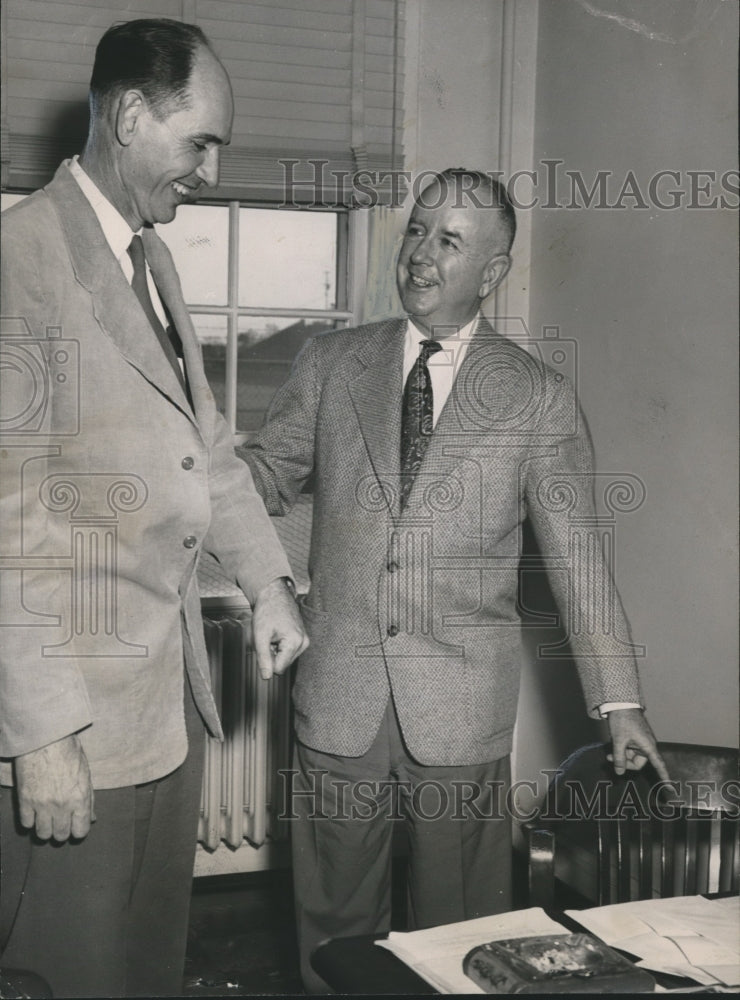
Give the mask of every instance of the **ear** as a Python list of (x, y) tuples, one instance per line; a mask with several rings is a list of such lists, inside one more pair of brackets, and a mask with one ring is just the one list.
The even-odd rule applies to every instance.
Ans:
[(140, 91), (131, 90), (123, 93), (120, 98), (116, 107), (115, 124), (116, 138), (121, 145), (128, 146), (134, 138), (139, 127), (141, 117), (146, 108), (146, 102)]
[(479, 291), (479, 296), (482, 300), (487, 297), (503, 280), (509, 272), (512, 262), (512, 258), (507, 254), (498, 254), (488, 262)]

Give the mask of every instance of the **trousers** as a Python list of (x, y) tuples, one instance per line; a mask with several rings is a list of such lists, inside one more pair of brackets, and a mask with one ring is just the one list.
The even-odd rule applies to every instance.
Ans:
[(511, 825), (502, 806), (511, 784), (509, 757), (485, 764), (437, 767), (416, 763), (405, 747), (391, 699), (373, 744), (364, 755), (354, 758), (326, 754), (298, 743), (295, 747), (290, 814), (297, 929), (303, 982), (309, 994), (332, 992), (310, 966), (310, 954), (327, 938), (388, 932), (391, 925), (391, 878), (393, 829), (400, 821), (407, 827), (409, 849), (407, 887), (409, 929), (428, 927), (510, 910), (511, 906)]
[(185, 710), (189, 747), (186, 761), (169, 775), (143, 785), (95, 791), (96, 820), (86, 838), (62, 843), (43, 842), (19, 826), (12, 788), (0, 788), (0, 845), (2, 849), (2, 898), (0, 902), (0, 953), (4, 966), (30, 970), (47, 980), (55, 997), (177, 996), (181, 994), (204, 755), (205, 732), (186, 681)]

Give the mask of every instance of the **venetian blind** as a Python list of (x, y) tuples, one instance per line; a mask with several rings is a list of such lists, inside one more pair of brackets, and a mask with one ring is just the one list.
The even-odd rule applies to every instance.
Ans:
[(212, 196), (264, 201), (331, 204), (350, 202), (351, 176), (358, 170), (385, 171), (401, 168), (403, 0), (122, 0), (98, 0), (94, 3), (71, 3), (64, 0), (3, 0), (2, 188), (33, 189), (47, 182), (61, 159), (80, 150), (87, 128), (87, 89), (97, 41), (110, 24), (137, 17), (171, 16), (200, 24), (231, 75), (236, 107), (232, 143), (222, 154), (220, 187)]

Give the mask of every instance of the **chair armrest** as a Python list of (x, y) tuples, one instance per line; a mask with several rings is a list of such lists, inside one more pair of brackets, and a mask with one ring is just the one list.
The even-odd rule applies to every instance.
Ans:
[(523, 830), (527, 847), (529, 906), (552, 907), (554, 904), (555, 877), (554, 864), (555, 837), (553, 832), (534, 823), (524, 823)]

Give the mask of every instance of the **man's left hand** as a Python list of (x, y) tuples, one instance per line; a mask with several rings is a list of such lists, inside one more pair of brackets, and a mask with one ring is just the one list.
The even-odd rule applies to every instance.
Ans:
[(298, 607), (283, 578), (272, 581), (260, 591), (254, 608), (252, 625), (254, 646), (261, 676), (266, 679), (284, 672), (300, 653), (306, 649), (309, 643)]
[(618, 775), (624, 774), (626, 770), (640, 770), (648, 760), (655, 769), (661, 780), (666, 781), (670, 780), (666, 765), (658, 751), (654, 735), (642, 710), (638, 708), (615, 709), (609, 712), (608, 719), (612, 743), (612, 753), (606, 756), (613, 762), (615, 771)]

